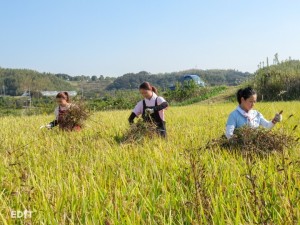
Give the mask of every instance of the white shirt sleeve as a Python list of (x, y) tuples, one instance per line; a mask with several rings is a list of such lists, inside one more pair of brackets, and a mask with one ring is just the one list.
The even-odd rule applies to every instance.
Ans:
[(58, 119), (59, 111), (59, 107), (56, 107), (54, 111), (55, 119), (57, 120)]
[(158, 98), (157, 96), (157, 104), (159, 105), (163, 103), (163, 102), (167, 102), (166, 101), (163, 97), (159, 96)]
[(226, 131), (225, 136), (228, 138), (226, 139), (230, 139), (233, 135), (235, 128), (235, 126), (233, 125), (227, 125), (226, 127)]
[(268, 129), (270, 129), (274, 127), (274, 123), (273, 125), (272, 121), (269, 121), (265, 119), (261, 113), (259, 113), (260, 123), (260, 125)]
[(143, 112), (143, 101), (140, 101), (140, 103), (139, 101), (135, 107), (132, 112), (134, 112), (136, 116), (138, 116), (142, 114)]

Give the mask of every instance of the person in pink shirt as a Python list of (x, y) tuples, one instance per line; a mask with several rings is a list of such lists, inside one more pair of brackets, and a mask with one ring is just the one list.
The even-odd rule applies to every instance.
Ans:
[(58, 104), (58, 106), (55, 110), (54, 112), (55, 116), (55, 120), (54, 120), (50, 123), (44, 126), (39, 127), (42, 128), (46, 128), (51, 129), (58, 125), (61, 130), (74, 131), (80, 131), (81, 129), (82, 128), (78, 125), (72, 126), (67, 126), (64, 124), (62, 124), (63, 119), (64, 121), (64, 116), (69, 113), (69, 111), (70, 107), (74, 107), (75, 105), (70, 102), (70, 98), (68, 92), (61, 92), (56, 95), (56, 100)]
[(135, 116), (136, 117), (140, 117), (138, 116), (142, 115), (142, 117), (145, 122), (149, 122), (153, 121), (156, 124), (158, 133), (163, 137), (165, 138), (166, 136), (166, 128), (164, 114), (164, 110), (168, 107), (168, 103), (163, 97), (159, 96), (158, 97), (158, 93), (157, 89), (148, 82), (144, 82), (139, 86), (139, 90), (144, 99), (137, 103), (137, 104), (133, 110), (128, 120), (130, 124), (134, 123)]

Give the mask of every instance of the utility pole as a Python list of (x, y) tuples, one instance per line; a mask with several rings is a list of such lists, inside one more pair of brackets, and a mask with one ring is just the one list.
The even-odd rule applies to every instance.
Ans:
[(28, 92), (29, 98), (29, 108), (31, 108), (32, 104), (31, 94), (30, 89), (30, 87)]
[(82, 76), (81, 85), (81, 98), (83, 99), (84, 94), (82, 93), (84, 92), (83, 89), (83, 82), (84, 78)]
[(278, 54), (277, 52), (274, 56), (274, 64), (279, 64), (279, 59)]

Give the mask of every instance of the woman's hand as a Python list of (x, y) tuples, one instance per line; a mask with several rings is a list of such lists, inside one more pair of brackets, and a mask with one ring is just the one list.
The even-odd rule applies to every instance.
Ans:
[(150, 108), (148, 108), (145, 110), (146, 114), (153, 114), (154, 113), (154, 109)]
[(282, 114), (281, 113), (277, 113), (272, 121), (273, 124), (275, 124), (282, 121)]
[(46, 124), (48, 125), (44, 125), (40, 127), (40, 129), (47, 128), (48, 129), (52, 129), (53, 128), (52, 124)]

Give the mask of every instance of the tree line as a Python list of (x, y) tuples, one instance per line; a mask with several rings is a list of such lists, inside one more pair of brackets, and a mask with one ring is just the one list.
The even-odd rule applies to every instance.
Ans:
[(138, 73), (128, 73), (114, 80), (112, 84), (108, 85), (107, 90), (122, 89), (134, 89), (138, 88), (138, 85), (144, 81), (148, 81), (155, 86), (165, 89), (170, 88), (168, 87), (173, 86), (185, 75), (190, 75), (192, 74), (200, 76), (208, 85), (213, 86), (223, 85), (227, 85), (231, 86), (238, 85), (245, 81), (249, 78), (251, 74), (247, 72), (244, 73), (236, 70), (202, 70), (192, 69), (190, 70), (182, 71), (178, 72), (166, 73), (152, 74), (146, 71), (142, 71)]
[(209, 86), (228, 85), (237, 85), (248, 79), (251, 74), (233, 70), (196, 70), (196, 69), (177, 72), (152, 74), (146, 71), (142, 71), (138, 73), (128, 73), (118, 78), (101, 75), (99, 76), (94, 75), (90, 76), (83, 75), (77, 76), (71, 76), (67, 74), (59, 73), (60, 74), (42, 73), (33, 70), (23, 69), (10, 69), (0, 68), (0, 95), (7, 95), (16, 96), (21, 95), (26, 91), (36, 92), (50, 90), (50, 91), (57, 90), (76, 90), (84, 93), (89, 97), (96, 97), (110, 90), (128, 90), (137, 89), (140, 83), (144, 81), (148, 81), (159, 88), (166, 90), (171, 86), (175, 86), (182, 76), (190, 74), (199, 75)]

